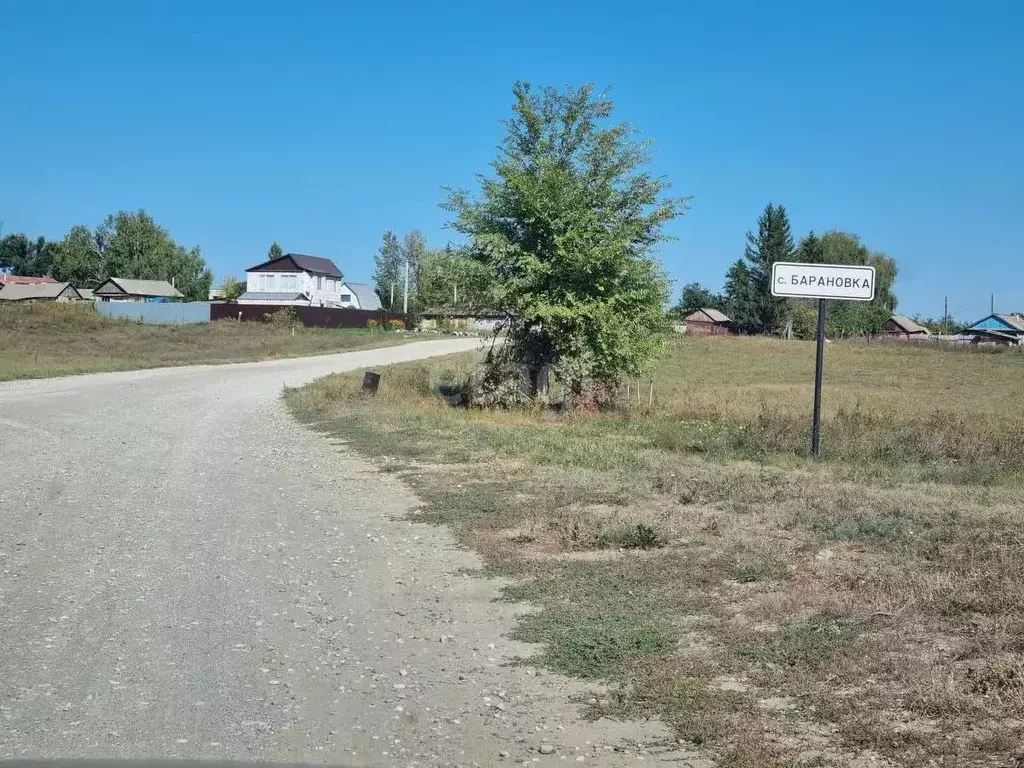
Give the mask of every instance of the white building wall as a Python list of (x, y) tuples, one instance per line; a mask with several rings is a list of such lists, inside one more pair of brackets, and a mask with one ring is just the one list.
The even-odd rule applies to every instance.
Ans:
[(247, 292), (289, 292), (293, 290), (304, 293), (310, 297), (313, 306), (340, 306), (340, 300), (342, 281), (335, 278), (303, 272), (247, 272)]

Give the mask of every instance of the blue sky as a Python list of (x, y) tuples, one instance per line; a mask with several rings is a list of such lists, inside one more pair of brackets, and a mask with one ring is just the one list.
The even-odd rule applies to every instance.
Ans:
[(94, 225), (112, 211), (145, 207), (185, 245), (200, 245), (219, 278), (259, 262), (274, 238), (288, 250), (331, 256), (351, 279), (368, 279), (381, 233), (419, 227), (436, 246), (454, 238), (438, 205), (444, 185), (469, 186), (493, 157), (516, 79), (555, 85), (589, 83), (611, 87), (618, 115), (655, 141), (654, 170), (670, 179), (675, 194), (694, 196), (691, 210), (669, 228), (677, 240), (663, 245), (660, 255), (678, 286), (694, 279), (719, 288), (727, 265), (742, 253), (745, 234), (769, 200), (788, 206), (795, 234), (837, 227), (860, 234), (868, 245), (898, 258), (901, 310), (939, 316), (946, 294), (955, 317), (977, 319), (994, 291), (998, 311), (1024, 309), (1021, 233), (1024, 187), (1024, 12), (1010, 2), (821, 2), (409, 4), (210, 2), (37, 2), (6, 5), (0, 75), (5, 118), (0, 123), (0, 214), (5, 230), (58, 237), (76, 222)]

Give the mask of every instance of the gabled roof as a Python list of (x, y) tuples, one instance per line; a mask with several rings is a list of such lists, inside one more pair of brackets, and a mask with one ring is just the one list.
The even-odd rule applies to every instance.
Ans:
[(7, 285), (0, 292), (0, 300), (14, 301), (38, 299), (43, 300), (52, 300), (58, 298), (64, 291), (69, 291), (69, 298), (80, 299), (80, 295), (74, 287), (67, 283), (47, 282), (49, 283), (34, 283), (30, 284), (18, 283)]
[(0, 274), (0, 286), (15, 284), (27, 284), (54, 283), (58, 282), (54, 278), (46, 276), (27, 276)]
[(375, 310), (383, 308), (378, 296), (370, 284), (346, 282), (342, 284), (342, 289), (347, 288), (356, 298), (360, 309), (369, 310)]
[(906, 334), (914, 334), (918, 333), (929, 334), (928, 329), (922, 326), (913, 320), (905, 316), (894, 314), (888, 319), (902, 329)]
[(967, 330), (1007, 331), (1013, 333), (1024, 333), (1024, 313), (1001, 313), (991, 314), (983, 318), (970, 326)]
[(692, 313), (685, 318), (687, 321), (704, 322), (708, 320), (718, 323), (727, 323), (732, 321), (726, 315), (717, 309), (707, 308), (703, 308)]
[(150, 297), (184, 298), (183, 294), (166, 281), (162, 280), (152, 280), (130, 279), (112, 277), (94, 290), (94, 294), (100, 296), (109, 296), (128, 295)]
[(341, 279), (343, 275), (331, 259), (323, 257), (319, 257), (302, 254), (288, 253), (279, 258), (266, 261), (249, 268), (245, 271), (262, 270), (270, 265), (287, 260), (291, 262), (296, 269), (312, 273)]

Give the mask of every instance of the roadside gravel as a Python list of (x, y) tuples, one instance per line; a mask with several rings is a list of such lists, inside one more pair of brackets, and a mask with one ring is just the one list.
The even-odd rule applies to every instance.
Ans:
[(583, 723), (569, 698), (583, 688), (511, 661), (532, 649), (505, 639), (518, 607), (492, 602), (501, 584), (466, 575), (480, 564), (473, 554), (457, 549), (444, 529), (406, 520), (418, 501), (400, 481), (289, 419), (279, 399), (280, 390), (329, 373), (475, 348), (476, 340), (456, 339), (298, 360), (116, 373), (0, 385), (0, 461), (5, 477), (0, 503), (0, 756), (14, 758), (188, 758), (307, 762), (353, 765), (640, 764), (707, 765), (698, 756), (668, 750), (668, 735), (658, 723)]

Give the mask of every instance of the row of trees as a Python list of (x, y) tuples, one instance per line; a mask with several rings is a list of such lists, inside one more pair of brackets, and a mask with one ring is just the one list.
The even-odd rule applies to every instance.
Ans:
[(476, 309), (490, 307), (493, 300), (494, 283), (483, 264), (473, 259), (467, 248), (455, 248), (449, 245), (442, 249), (433, 249), (428, 246), (421, 232), (414, 229), (401, 239), (392, 231), (385, 232), (375, 258), (374, 281), (376, 291), (384, 307), (390, 311), (402, 311), (405, 299), (405, 270), (408, 263), (409, 312), (414, 315), (428, 308), (454, 307)]
[(158, 225), (146, 211), (140, 210), (135, 212), (122, 211), (109, 216), (93, 230), (84, 225), (74, 226), (61, 240), (51, 241), (43, 237), (32, 239), (23, 234), (11, 234), (0, 240), (0, 269), (23, 275), (52, 277), (57, 280), (70, 282), (77, 287), (95, 287), (112, 277), (165, 280), (172, 283), (190, 300), (207, 300), (213, 276), (198, 246), (188, 249), (174, 241), (166, 229)]
[(718, 294), (696, 282), (685, 285), (679, 302), (672, 310), (673, 315), (680, 318), (702, 307), (719, 309), (727, 314), (740, 332), (751, 334), (779, 334), (801, 338), (813, 338), (816, 319), (816, 302), (812, 300), (776, 298), (770, 294), (772, 266), (779, 261), (875, 266), (876, 272), (875, 299), (871, 302), (832, 301), (826, 305), (826, 331), (831, 337), (878, 333), (885, 321), (896, 308), (897, 298), (892, 290), (897, 273), (896, 261), (886, 254), (868, 249), (855, 234), (835, 230), (819, 235), (812, 231), (795, 244), (785, 206), (769, 204), (759, 218), (757, 231), (748, 233), (744, 256), (731, 265), (725, 276), (724, 293)]

